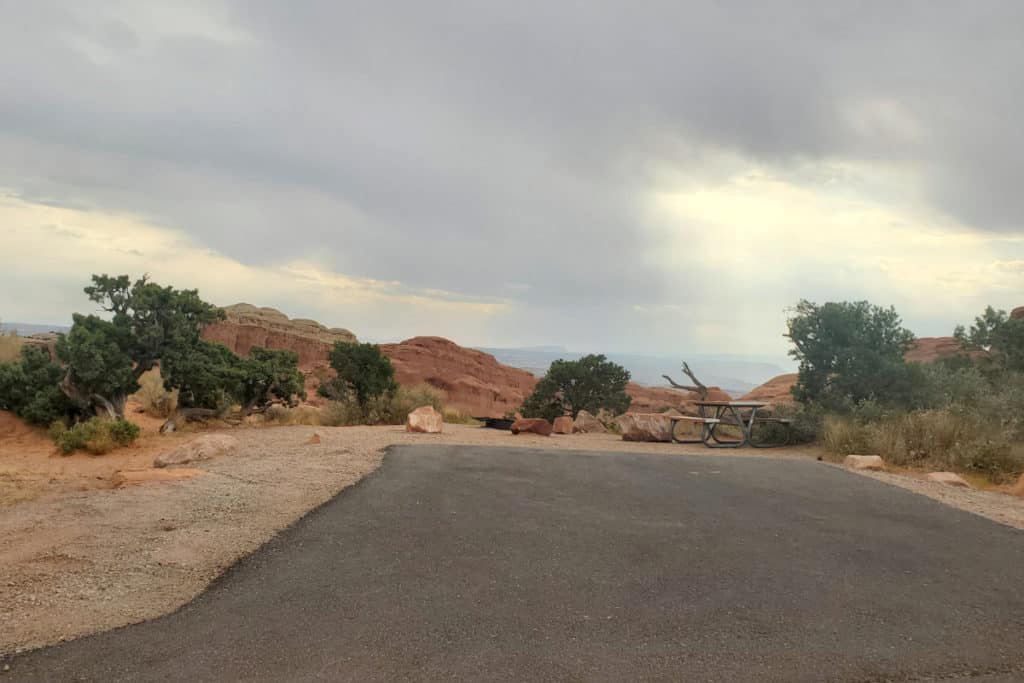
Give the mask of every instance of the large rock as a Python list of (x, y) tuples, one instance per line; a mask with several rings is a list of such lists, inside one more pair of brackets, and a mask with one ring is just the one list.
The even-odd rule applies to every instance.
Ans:
[(522, 418), (515, 421), (510, 429), (513, 434), (528, 433), (533, 433), (545, 436), (550, 436), (553, 428), (551, 423), (542, 418)]
[(843, 461), (843, 465), (851, 469), (858, 470), (870, 470), (879, 471), (884, 470), (884, 463), (881, 457), (877, 455), (855, 455), (851, 454), (846, 456)]
[(672, 423), (669, 415), (654, 413), (627, 413), (616, 418), (615, 424), (622, 435), (622, 439), (627, 441), (668, 442), (672, 441)]
[(238, 451), (239, 441), (233, 437), (222, 434), (207, 434), (198, 437), (166, 453), (159, 455), (154, 459), (153, 466), (159, 468), (203, 460), (222, 455), (234, 454)]
[(484, 417), (501, 417), (518, 409), (524, 400), (533, 390), (538, 380), (529, 372), (501, 364), (491, 355), (481, 351), (462, 347), (449, 340), (439, 337), (416, 337), (397, 344), (384, 344), (380, 346), (382, 353), (389, 357), (395, 369), (395, 378), (401, 385), (412, 386), (420, 384), (430, 385), (442, 393), (445, 405), (469, 415)]
[(607, 430), (601, 420), (585, 410), (580, 410), (573, 424), (573, 431), (580, 433), (605, 433)]
[(554, 419), (553, 424), (553, 432), (559, 434), (572, 434), (574, 430), (574, 422), (572, 416), (559, 416)]
[[(701, 397), (695, 392), (690, 392), (662, 387), (647, 387), (631, 382), (626, 386), (626, 393), (632, 398), (628, 413), (659, 413), (669, 408), (677, 409), (686, 414), (696, 414), (697, 410), (695, 403)], [(732, 400), (730, 395), (718, 387), (708, 387), (708, 393), (707, 400), (716, 401), (727, 401)]]
[(424, 433), (443, 433), (443, 415), (430, 405), (428, 405), (417, 408), (408, 414), (405, 428), (407, 432)]
[(933, 472), (925, 475), (926, 480), (949, 486), (967, 488), (972, 488), (971, 484), (955, 473), (942, 471), (944, 472)]
[(954, 337), (921, 337), (914, 340), (904, 355), (904, 359), (908, 362), (927, 363), (946, 358), (955, 356), (963, 352), (959, 343)]

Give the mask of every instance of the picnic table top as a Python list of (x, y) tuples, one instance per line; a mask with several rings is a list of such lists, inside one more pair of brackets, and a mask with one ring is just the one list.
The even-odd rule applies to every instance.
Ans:
[(694, 404), (704, 406), (721, 406), (743, 408), (759, 408), (769, 405), (769, 403), (757, 401), (696, 401)]

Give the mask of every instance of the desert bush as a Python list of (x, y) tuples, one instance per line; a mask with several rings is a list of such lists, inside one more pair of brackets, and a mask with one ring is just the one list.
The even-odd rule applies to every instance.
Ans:
[(364, 420), (364, 410), (353, 400), (349, 399), (345, 400), (331, 401), (321, 409), (321, 425), (335, 427), (362, 424)]
[(377, 425), (393, 425), (404, 424), (409, 413), (419, 407), (430, 405), (440, 412), (444, 411), (442, 396), (437, 390), (427, 385), (410, 387), (398, 387), (395, 391), (374, 397), (367, 401), (366, 405), (361, 405), (352, 393), (344, 398), (332, 401), (320, 411), (321, 423), (328, 426)]
[(369, 409), (370, 402), (395, 392), (398, 386), (394, 378), (394, 369), (389, 358), (383, 355), (377, 345), (366, 343), (354, 343), (336, 342), (330, 354), (330, 363), (337, 376), (329, 381), (321, 382), (318, 391), (324, 397), (337, 401), (352, 399), (365, 409)]
[(38, 425), (46, 425), (58, 419), (68, 420), (77, 411), (58, 386), (65, 372), (60, 365), (54, 362), (45, 350), (25, 345), (20, 352), (20, 360), (10, 363), (0, 364), (0, 409), (9, 410), (30, 423)]
[(49, 432), (62, 454), (67, 455), (77, 450), (85, 450), (94, 455), (100, 455), (108, 452), (117, 447), (130, 445), (138, 436), (140, 431), (137, 425), (122, 419), (113, 420), (102, 418), (93, 418), (86, 421), (77, 423), (69, 428), (58, 422), (52, 424)]
[(16, 361), (20, 356), (23, 341), (13, 332), (5, 332), (0, 329), (0, 363), (7, 363)]
[(169, 391), (165, 389), (164, 382), (159, 368), (154, 368), (141, 376), (138, 381), (139, 389), (133, 396), (146, 413), (155, 417), (168, 418), (176, 411), (178, 402), (178, 389)]
[(948, 408), (895, 413), (874, 421), (858, 421), (848, 416), (826, 415), (823, 421), (820, 442), (826, 449), (840, 456), (854, 453), (879, 455), (896, 466), (979, 472), (995, 482), (1009, 481), (1024, 472), (1024, 455), (1019, 447), (1015, 447), (1010, 434), (997, 423), (974, 412), (959, 412)]
[(478, 426), (482, 423), (469, 415), (465, 414), (458, 410), (445, 407), (442, 412), (443, 414), (443, 422), (451, 424), (459, 424), (473, 426)]
[(551, 419), (567, 414), (575, 418), (581, 409), (596, 414), (603, 408), (617, 414), (625, 413), (632, 400), (625, 390), (630, 377), (629, 371), (599, 354), (591, 354), (574, 361), (558, 360), (554, 361), (545, 375), (537, 384), (534, 391), (523, 403), (520, 410), (524, 416)]

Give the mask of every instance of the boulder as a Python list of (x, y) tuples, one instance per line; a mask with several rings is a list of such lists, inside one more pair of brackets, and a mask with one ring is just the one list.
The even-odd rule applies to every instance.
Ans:
[(884, 463), (881, 457), (877, 455), (851, 455), (846, 456), (843, 461), (843, 466), (856, 470), (869, 470), (880, 471), (884, 469)]
[(515, 421), (510, 429), (513, 434), (528, 433), (533, 433), (544, 436), (550, 436), (553, 428), (551, 423), (542, 418), (523, 418)]
[(558, 416), (553, 423), (553, 432), (559, 434), (572, 434), (574, 430), (574, 422), (572, 416)]
[(174, 469), (132, 469), (116, 471), (111, 478), (111, 483), (114, 488), (157, 482), (179, 481), (205, 474), (202, 470), (190, 468), (176, 468)]
[(221, 455), (234, 454), (239, 449), (239, 442), (233, 437), (223, 434), (207, 434), (198, 437), (166, 453), (159, 455), (154, 459), (153, 466), (159, 468), (203, 460)]
[(407, 432), (422, 433), (442, 433), (443, 429), (443, 415), (430, 405), (418, 407), (408, 414), (405, 428)]
[(967, 488), (973, 488), (971, 484), (955, 473), (942, 471), (944, 472), (933, 472), (925, 475), (926, 480), (949, 486)]
[(668, 442), (672, 441), (672, 423), (669, 415), (653, 413), (627, 413), (616, 418), (615, 424), (622, 435), (622, 439), (627, 441)]
[(607, 430), (603, 422), (586, 410), (580, 410), (573, 424), (573, 431), (580, 433), (605, 433)]

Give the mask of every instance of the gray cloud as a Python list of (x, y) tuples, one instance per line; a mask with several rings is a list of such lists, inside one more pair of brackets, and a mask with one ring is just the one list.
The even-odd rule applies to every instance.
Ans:
[(638, 199), (659, 166), (676, 167), (699, 179), (702, 155), (714, 149), (782, 167), (820, 158), (907, 164), (920, 176), (926, 201), (980, 230), (1024, 232), (1024, 195), (1017, 188), (1024, 143), (1015, 121), (1022, 99), (1024, 6), (1014, 2), (944, 3), (911, 2), (826, 4), (813, 2), (735, 3), (228, 2), (146, 6), (82, 0), (77, 3), (9, 3), (0, 34), (0, 184), (39, 200), (128, 211), (187, 232), (197, 241), (250, 264), (312, 255), (344, 273), (482, 296), (510, 297), (549, 311), (620, 309), (639, 301), (668, 301), (700, 287), (699, 279), (644, 266), (657, 236), (642, 230)]

